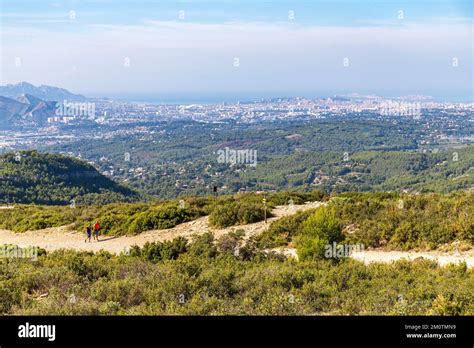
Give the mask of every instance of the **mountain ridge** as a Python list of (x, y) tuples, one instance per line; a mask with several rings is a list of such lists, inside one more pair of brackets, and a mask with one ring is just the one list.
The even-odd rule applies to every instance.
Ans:
[(0, 87), (0, 96), (3, 96), (14, 99), (23, 94), (29, 94), (35, 97), (43, 100), (60, 101), (66, 100), (71, 101), (86, 101), (88, 98), (80, 94), (75, 94), (71, 92), (66, 89), (52, 86), (44, 85), (36, 86), (27, 82), (21, 82), (17, 84), (8, 84)]

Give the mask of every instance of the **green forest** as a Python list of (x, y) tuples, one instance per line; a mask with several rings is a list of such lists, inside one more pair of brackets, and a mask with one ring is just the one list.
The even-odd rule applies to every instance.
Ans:
[[(218, 186), (219, 192), (228, 194), (240, 191), (273, 190), (322, 190), (326, 192), (377, 191), (444, 192), (473, 187), (474, 145), (447, 144), (436, 137), (431, 129), (415, 122), (399, 122), (333, 119), (302, 122), (285, 122), (261, 123), (248, 125), (233, 123), (210, 124), (180, 121), (159, 123), (149, 126), (149, 132), (106, 139), (67, 143), (43, 148), (43, 151), (80, 154), (95, 164), (101, 173), (113, 171), (113, 178), (153, 197), (169, 199), (181, 196), (204, 195), (211, 193), (213, 186)], [(226, 147), (233, 149), (247, 149), (257, 151), (257, 167), (240, 164), (218, 163), (216, 151)], [(472, 126), (457, 130), (459, 134), (472, 134)]]
[[(333, 151), (315, 152), (301, 152), (265, 161), (259, 159), (258, 167), (252, 168), (244, 165), (230, 166), (226, 164), (219, 164), (213, 171), (220, 174), (214, 175), (205, 162), (195, 161), (187, 167), (184, 174), (174, 173), (171, 169), (164, 178), (158, 169), (154, 175), (117, 183), (118, 177), (112, 178), (105, 176), (90, 164), (68, 156), (27, 151), (0, 155), (0, 203), (30, 203), (50, 205), (100, 205), (117, 202), (154, 201), (158, 199), (174, 199), (178, 197), (205, 196), (212, 193), (212, 187), (217, 187), (219, 195), (250, 191), (263, 191), (272, 192), (284, 190), (307, 192), (318, 190), (328, 193), (355, 192), (384, 192), (389, 191), (421, 193), (434, 192), (445, 193), (473, 188), (474, 182), (474, 145), (463, 148), (432, 153), (396, 152), (359, 152), (342, 154)], [(200, 184), (192, 184), (198, 175), (197, 170), (202, 172)]]

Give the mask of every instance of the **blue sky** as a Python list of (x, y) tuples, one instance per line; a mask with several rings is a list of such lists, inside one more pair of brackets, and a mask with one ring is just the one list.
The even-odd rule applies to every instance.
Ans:
[(471, 0), (352, 1), (348, 0), (285, 1), (269, 0), (148, 1), (116, 0), (67, 1), (55, 0), (2, 0), (0, 7), (2, 74), (0, 84), (27, 81), (36, 84), (56, 85), (89, 95), (120, 96), (136, 99), (162, 100), (183, 99), (224, 99), (298, 95), (314, 96), (350, 92), (373, 93), (384, 95), (427, 94), (449, 99), (472, 99), (473, 81), (473, 12)]

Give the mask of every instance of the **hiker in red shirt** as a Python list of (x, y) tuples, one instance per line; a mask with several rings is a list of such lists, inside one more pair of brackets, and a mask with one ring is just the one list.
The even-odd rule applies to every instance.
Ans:
[(98, 241), (98, 237), (101, 226), (100, 227), (99, 221), (96, 221), (96, 222), (93, 227), (94, 229), (94, 236), (93, 238)]

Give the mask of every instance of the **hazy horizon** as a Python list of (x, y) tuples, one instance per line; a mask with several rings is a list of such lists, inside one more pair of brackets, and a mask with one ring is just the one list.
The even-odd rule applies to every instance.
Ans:
[(138, 7), (134, 1), (116, 1), (113, 8), (104, 1), (60, 1), (4, 0), (0, 17), (2, 33), (2, 71), (0, 85), (23, 82), (56, 86), (89, 96), (129, 99), (164, 100), (225, 99), (256, 99), (272, 97), (343, 94), (353, 92), (391, 96), (422, 94), (436, 98), (469, 101), (473, 101), (473, 25), (472, 4), (471, 0), (452, 0), (429, 2), (421, 0), (400, 3), (361, 1), (356, 4), (347, 0), (333, 2), (319, 1), (308, 3), (301, 1), (243, 1), (236, 4), (226, 1), (161, 2), (141, 1)]
[(171, 104), (190, 103), (213, 104), (217, 103), (249, 102), (280, 98), (295, 98), (299, 97), (311, 99), (328, 98), (338, 96), (347, 96), (353, 94), (358, 94), (361, 96), (366, 96), (373, 95), (384, 98), (406, 98), (416, 96), (422, 96), (431, 97), (433, 101), (442, 102), (467, 103), (474, 102), (473, 95), (463, 95), (452, 91), (448, 94), (425, 93), (418, 91), (410, 91), (413, 93), (400, 93), (400, 94), (381, 91), (356, 91), (352, 90), (346, 91), (337, 90), (327, 91), (283, 91), (275, 92), (269, 91), (265, 92), (245, 91), (230, 93), (215, 92), (204, 93), (185, 92), (174, 94), (154, 93), (150, 91), (143, 93), (126, 93), (122, 94), (108, 93), (91, 93), (67, 89), (63, 86), (52, 86), (44, 83), (34, 84), (27, 81), (21, 81), (18, 83), (27, 83), (38, 87), (42, 85), (66, 89), (71, 93), (83, 95), (88, 98), (107, 98), (112, 100), (128, 102), (140, 102), (154, 104)]

